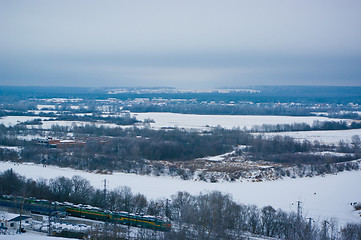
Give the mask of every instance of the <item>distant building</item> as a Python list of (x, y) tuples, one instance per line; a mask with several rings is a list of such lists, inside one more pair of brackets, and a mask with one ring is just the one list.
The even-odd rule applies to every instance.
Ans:
[(27, 230), (31, 229), (32, 225), (32, 217), (30, 216), (23, 215), (20, 217), (21, 216), (17, 214), (7, 213), (4, 213), (0, 214), (0, 232), (11, 232), (18, 231), (20, 228), (20, 219), (21, 221), (21, 226), (22, 230)]
[(85, 142), (82, 142), (74, 140), (51, 140), (50, 142), (49, 140), (49, 145), (57, 148), (61, 148), (78, 147), (83, 147), (85, 146)]
[(76, 140), (64, 139), (66, 140), (58, 140), (50, 138), (46, 138), (48, 139), (38, 139), (37, 138), (36, 143), (40, 145), (45, 145), (50, 147), (59, 148), (80, 147), (84, 147), (85, 146), (85, 142), (80, 141)]

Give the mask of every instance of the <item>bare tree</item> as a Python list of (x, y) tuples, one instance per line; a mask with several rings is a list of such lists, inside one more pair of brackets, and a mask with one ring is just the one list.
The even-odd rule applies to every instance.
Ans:
[(261, 217), (263, 234), (267, 236), (273, 236), (276, 226), (276, 220), (275, 218), (276, 214), (276, 210), (271, 206), (265, 206), (261, 211)]
[(359, 135), (353, 135), (351, 139), (352, 139), (351, 143), (357, 152), (358, 151), (359, 151), (361, 147), (361, 140)]

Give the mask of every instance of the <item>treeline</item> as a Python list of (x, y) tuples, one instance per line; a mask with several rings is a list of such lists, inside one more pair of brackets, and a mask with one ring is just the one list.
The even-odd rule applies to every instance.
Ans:
[[(0, 117), (13, 116), (38, 116), (36, 115), (35, 114), (31, 112), (27, 112), (27, 109), (23, 109), (25, 110), (0, 110)], [(25, 105), (24, 108), (27, 108)]]
[(333, 118), (341, 118), (350, 119), (361, 120), (361, 114), (358, 114), (360, 113), (349, 111), (351, 112), (331, 112), (327, 114), (328, 117)]
[[(360, 139), (357, 135), (355, 136), (351, 146), (341, 141), (337, 147), (321, 144), (318, 142), (312, 143), (306, 140), (302, 141), (296, 141), (292, 138), (287, 136), (278, 136), (280, 135), (269, 138), (263, 138), (260, 136), (253, 138), (249, 146), (245, 150), (251, 154), (247, 157), (252, 160), (262, 160), (281, 163), (302, 164), (313, 164), (334, 163), (348, 161), (358, 159), (360, 156)], [(346, 154), (334, 154), (336, 155), (328, 154), (312, 154), (315, 152), (323, 152), (321, 151), (340, 152)]]
[(292, 116), (308, 116), (312, 115), (310, 110), (308, 108), (300, 106), (287, 107), (283, 106), (278, 106), (276, 103), (252, 104), (247, 103), (243, 104), (221, 104), (217, 103), (213, 104), (191, 103), (186, 103), (178, 104), (170, 103), (165, 105), (149, 104), (136, 104), (128, 105), (123, 108), (132, 112), (166, 112), (177, 113), (190, 114), (213, 115), (269, 115)]
[[(133, 195), (129, 187), (122, 187), (118, 189), (110, 191), (108, 191), (105, 196), (104, 190), (96, 189), (90, 185), (89, 181), (79, 176), (75, 176), (70, 179), (65, 177), (59, 177), (48, 180), (43, 179), (33, 180), (21, 176), (10, 169), (0, 174), (0, 193), (3, 195), (15, 195), (27, 197), (32, 197), (54, 201), (67, 202), (71, 202), (75, 204), (86, 204), (107, 209), (114, 211), (128, 211), (136, 213), (140, 212), (155, 215), (164, 215), (164, 213), (157, 211), (152, 211), (152, 201), (148, 202), (144, 195), (140, 194)], [(144, 208), (149, 205), (149, 210)]]
[(131, 125), (137, 122), (140, 122), (134, 117), (125, 117), (127, 116), (121, 117), (114, 117), (108, 116), (110, 117), (105, 117), (94, 115), (90, 116), (86, 115), (82, 116), (71, 114), (64, 114), (55, 118), (57, 119), (55, 120), (68, 121), (73, 121), (92, 122), (109, 123), (113, 123), (119, 125)]
[(91, 134), (97, 136), (110, 136), (111, 138), (107, 139), (107, 144), (98, 145), (95, 140), (93, 148), (97, 148), (96, 152), (101, 153), (107, 152), (119, 154), (121, 156), (125, 157), (127, 156), (133, 159), (164, 160), (175, 161), (185, 161), (207, 156), (219, 155), (232, 150), (233, 146), (243, 144), (247, 144), (253, 137), (252, 135), (241, 131), (237, 131), (222, 129), (215, 129), (211, 132), (200, 132), (185, 131), (180, 129), (164, 130), (156, 130), (144, 128), (138, 128), (124, 129), (118, 128), (114, 129), (106, 128), (98, 128), (89, 126), (79, 127), (73, 129), (74, 134)]
[(360, 129), (361, 127), (361, 122), (354, 122), (349, 123), (345, 121), (320, 121), (316, 120), (312, 125), (305, 123), (282, 124), (270, 125), (272, 124), (265, 124), (258, 126), (254, 126), (248, 131), (253, 132), (273, 132), (296, 131), (314, 131), (337, 130)]
[[(74, 133), (81, 137), (86, 143), (85, 147), (73, 148), (55, 149), (40, 145), (35, 142), (26, 142), (26, 145), (22, 145), (20, 141), (4, 136), (2, 143), (8, 146), (15, 142), (25, 147), (18, 154), (12, 153), (10, 158), (11, 149), (0, 149), (0, 160), (8, 160), (30, 162), (76, 168), (86, 170), (118, 170), (142, 174), (148, 174), (152, 173), (159, 174), (165, 173), (165, 166), (155, 167), (151, 167), (152, 163), (148, 161), (156, 160), (179, 161), (186, 161), (211, 155), (218, 155), (232, 150), (234, 145), (248, 142), (247, 138), (252, 138), (252, 135), (246, 133), (218, 130), (215, 134), (191, 132), (187, 132), (175, 129), (170, 131), (163, 130), (159, 131), (148, 129), (133, 129), (123, 130), (119, 128), (113, 129), (85, 126), (83, 127), (74, 127)], [(185, 171), (178, 168), (170, 168), (169, 173), (173, 175), (180, 175), (189, 178)]]
[(87, 180), (78, 176), (70, 178), (58, 177), (48, 181), (43, 179), (33, 180), (22, 177), (11, 170), (0, 173), (0, 195), (14, 195), (47, 199), (53, 201), (87, 204), (114, 211), (128, 211), (134, 213), (146, 214), (167, 217), (172, 219), (173, 231), (159, 235), (145, 233), (137, 239), (188, 240), (205, 240), (222, 239), (226, 240), (245, 239), (252, 234), (289, 240), (298, 239), (326, 240), (330, 239), (355, 240), (361, 238), (361, 224), (348, 224), (339, 229), (335, 221), (328, 221), (320, 226), (316, 223), (309, 222), (306, 216), (275, 209), (271, 206), (260, 208), (254, 205), (246, 205), (238, 203), (232, 200), (231, 196), (218, 192), (202, 193), (198, 195), (192, 195), (186, 192), (179, 192), (168, 199), (149, 200), (143, 194), (133, 194), (129, 187), (123, 187), (105, 192), (101, 190), (93, 188)]

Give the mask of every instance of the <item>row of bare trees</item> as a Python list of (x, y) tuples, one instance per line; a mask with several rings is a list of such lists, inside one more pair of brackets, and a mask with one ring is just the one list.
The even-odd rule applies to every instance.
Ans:
[(312, 125), (305, 123), (280, 124), (268, 124), (258, 125), (253, 127), (248, 130), (251, 132), (275, 132), (296, 131), (313, 131), (336, 130), (359, 129), (361, 128), (361, 123), (359, 122), (354, 121), (349, 124), (347, 121), (320, 121), (316, 120)]

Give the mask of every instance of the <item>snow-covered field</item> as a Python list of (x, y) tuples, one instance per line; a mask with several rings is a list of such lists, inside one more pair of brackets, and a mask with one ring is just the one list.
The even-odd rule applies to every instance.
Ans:
[(7, 127), (16, 125), (16, 124), (41, 118), (42, 120), (44, 119), (48, 119), (50, 118), (43, 117), (25, 116), (6, 116), (2, 118), (0, 118), (0, 124), (4, 124)]
[(361, 181), (361, 171), (342, 172), (336, 175), (327, 175), (324, 177), (302, 178), (294, 179), (287, 178), (282, 180), (261, 182), (229, 182), (209, 183), (198, 181), (185, 181), (178, 178), (166, 177), (140, 176), (140, 175), (121, 173), (113, 173), (113, 175), (103, 175), (65, 168), (61, 168), (49, 166), (45, 168), (39, 165), (29, 164), (16, 164), (8, 162), (0, 162), (0, 171), (4, 171), (11, 168), (16, 172), (20, 174), (34, 179), (43, 178), (48, 179), (60, 176), (64, 176), (70, 178), (75, 175), (81, 176), (89, 180), (94, 187), (98, 188), (102, 188), (102, 182), (105, 178), (110, 188), (114, 188), (125, 185), (131, 187), (134, 193), (140, 192), (148, 197), (153, 199), (162, 198), (167, 198), (179, 191), (185, 191), (195, 194), (202, 192), (212, 191), (216, 190), (225, 193), (231, 194), (236, 201), (247, 204), (255, 204), (261, 207), (268, 205), (288, 211), (296, 211), (297, 207), (297, 201), (301, 201), (304, 215), (309, 216), (317, 220), (321, 220), (325, 218), (336, 218), (340, 224), (344, 224), (348, 222), (361, 222), (361, 218), (353, 210), (349, 203), (354, 202), (359, 202), (361, 199), (361, 192), (358, 185)]
[[(210, 127), (215, 127), (220, 126), (229, 129), (240, 127), (238, 128), (242, 129), (245, 127), (249, 129), (255, 126), (259, 126), (265, 124), (269, 124), (273, 125), (280, 124), (306, 123), (312, 125), (314, 121), (334, 121), (345, 120), (343, 119), (330, 119), (332, 118), (314, 116), (310, 117), (277, 116), (238, 115), (202, 115), (188, 114), (166, 113), (132, 113), (131, 115), (136, 117), (138, 120), (143, 121), (147, 119), (152, 119), (156, 122), (150, 124), (151, 128), (159, 129), (165, 127), (175, 127), (187, 129), (206, 129)], [(37, 128), (50, 129), (52, 125), (67, 126), (72, 126), (73, 124), (80, 125), (88, 124), (86, 122), (70, 121), (42, 121), (43, 125), (29, 125), (28, 128)], [(13, 126), (21, 122), (32, 120), (40, 117), (26, 116), (7, 116), (0, 119), (0, 124), (4, 124), (6, 126)], [(101, 126), (113, 128), (114, 127), (130, 127), (128, 126), (121, 126), (109, 123), (96, 123), (97, 126)], [(43, 120), (48, 118), (41, 117)], [(349, 119), (344, 121), (350, 121)]]
[(149, 113), (132, 113), (132, 116), (134, 116), (139, 120), (143, 121), (146, 119), (152, 119), (156, 122), (151, 124), (151, 126), (156, 129), (159, 129), (163, 127), (175, 127), (189, 129), (205, 129), (209, 126), (212, 127), (221, 126), (228, 129), (231, 129), (235, 127), (238, 127), (242, 129), (245, 127), (250, 128), (257, 125), (270, 124), (274, 125), (278, 124), (282, 124), (305, 123), (312, 125), (314, 121), (338, 121), (343, 119), (333, 119), (325, 117), (319, 117), (315, 116), (309, 117), (277, 116), (268, 116), (246, 115), (201, 115), (189, 114), (167, 113), (159, 113), (151, 112)]
[(341, 140), (345, 142), (346, 143), (351, 143), (351, 140), (352, 136), (356, 135), (360, 135), (361, 137), (361, 129), (352, 129), (348, 130), (344, 130), (326, 131), (311, 131), (289, 132), (269, 133), (265, 133), (265, 136), (276, 136), (274, 135), (288, 136), (292, 137), (298, 140), (308, 140), (312, 142), (316, 140), (323, 143), (328, 144), (333, 144), (337, 145)]
[(90, 124), (90, 125), (94, 124), (99, 127), (101, 126), (106, 127), (112, 128), (119, 127), (131, 127), (129, 126), (121, 126), (116, 124), (110, 123), (94, 123), (90, 122), (72, 121), (43, 121), (51, 118), (47, 117), (24, 116), (6, 116), (2, 118), (0, 118), (0, 124), (4, 124), (6, 127), (13, 126), (20, 123), (32, 120), (41, 118), (43, 120), (41, 125), (28, 125), (27, 127), (31, 129), (31, 128), (38, 129), (50, 129), (53, 125), (64, 126), (70, 127), (74, 125), (81, 126), (88, 124)]
[(56, 105), (37, 105), (37, 109), (39, 110), (48, 109), (56, 109)]
[[(103, 186), (102, 180), (107, 179), (110, 189), (125, 185), (131, 187), (134, 193), (140, 192), (150, 198), (167, 198), (179, 191), (187, 191), (193, 194), (197, 194), (201, 192), (217, 190), (232, 195), (235, 200), (246, 204), (255, 204), (261, 207), (268, 205), (288, 211), (297, 211), (297, 201), (302, 201), (303, 214), (315, 219), (334, 218), (341, 224), (348, 222), (361, 222), (361, 218), (353, 210), (349, 203), (361, 201), (361, 192), (357, 187), (361, 180), (361, 171), (343, 172), (336, 175), (329, 175), (322, 177), (292, 179), (288, 178), (282, 180), (261, 182), (229, 182), (209, 183), (198, 181), (185, 181), (178, 178), (166, 177), (141, 176), (133, 174), (117, 173), (110, 175), (104, 175), (69, 169), (49, 166), (45, 168), (39, 165), (29, 164), (19, 164), (0, 162), (0, 172), (11, 168), (19, 174), (35, 179), (42, 178), (48, 179), (60, 176), (64, 176), (70, 178), (75, 175), (79, 175), (89, 180), (94, 187), (99, 188)], [(219, 125), (229, 129), (236, 127), (243, 128), (250, 128), (256, 125), (269, 124), (281, 124), (304, 123), (311, 124), (315, 121), (337, 121), (326, 117), (299, 117), (277, 116), (241, 116), (219, 115), (198, 115), (167, 113), (138, 113), (132, 115), (136, 116), (138, 120), (153, 119), (156, 123), (151, 123), (151, 127), (158, 129), (164, 127), (176, 127), (188, 129), (205, 129)], [(341, 140), (349, 143), (352, 135), (361, 135), (361, 129), (354, 130), (330, 131), (295, 132), (269, 133), (265, 135), (286, 135), (298, 139), (317, 140), (324, 143), (332, 143), (336, 144)], [(19, 116), (10, 116), (0, 119), (0, 122), (8, 126), (12, 126), (20, 122), (31, 120), (39, 117)], [(30, 127), (48, 129), (53, 125), (68, 126), (75, 124), (84, 125), (84, 122), (62, 121), (43, 121), (43, 125)], [(96, 124), (111, 127), (120, 127), (114, 124)], [(209, 159), (215, 161), (219, 161), (219, 156)], [(31, 238), (18, 238), (22, 239), (33, 239)]]

